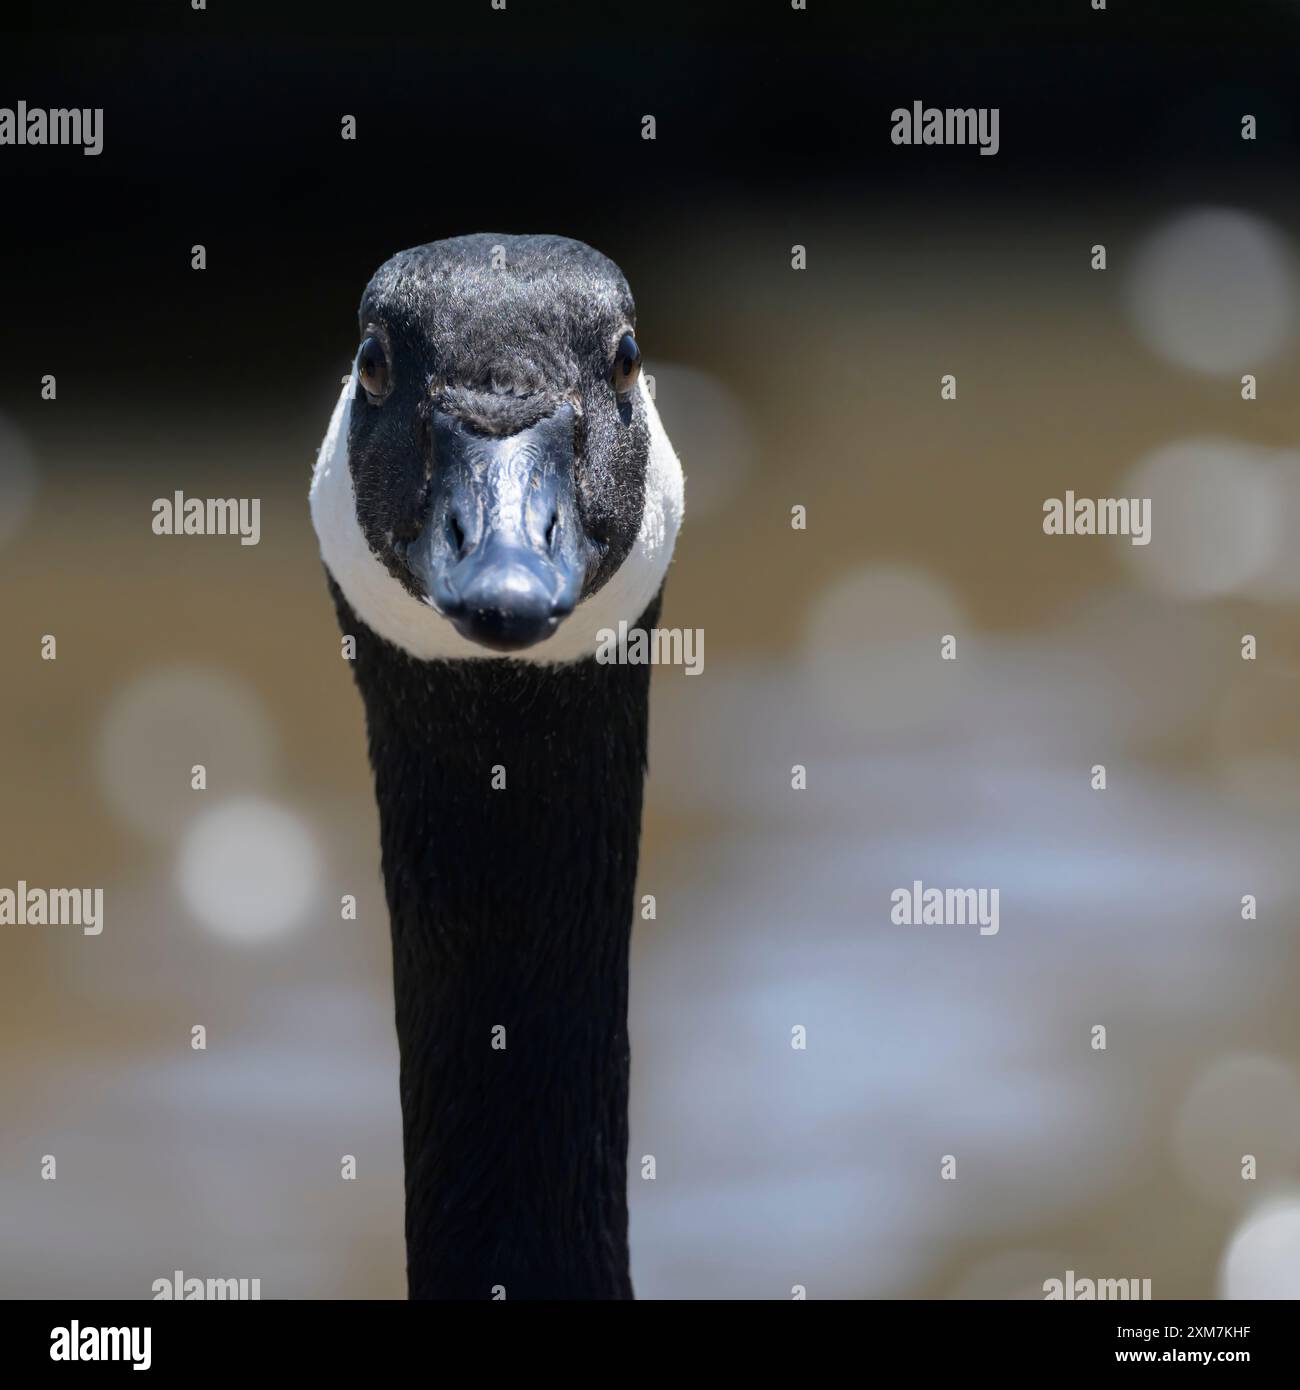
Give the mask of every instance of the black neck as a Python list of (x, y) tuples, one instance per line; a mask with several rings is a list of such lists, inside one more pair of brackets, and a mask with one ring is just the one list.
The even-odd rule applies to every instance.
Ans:
[[(507, 1298), (631, 1298), (627, 1241), (628, 949), (633, 912), (647, 727), (648, 667), (580, 663), (548, 667), (513, 661), (417, 662), (370, 633), (335, 591), (343, 628), (357, 637), (355, 675), (364, 699), (380, 817), (383, 867), (391, 925), (404, 1137), (409, 1290), (412, 1298), (491, 1298), (501, 1285)], [(653, 624), (657, 600), (641, 623)]]

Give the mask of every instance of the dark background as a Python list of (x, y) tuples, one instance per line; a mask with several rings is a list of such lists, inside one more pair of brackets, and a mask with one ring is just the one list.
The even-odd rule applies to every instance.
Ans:
[[(281, 393), (303, 389), (296, 342), (349, 340), (340, 305), (354, 305), (371, 270), (397, 248), (468, 230), (562, 230), (611, 253), (636, 286), (671, 268), (688, 250), (677, 229), (722, 206), (761, 205), (795, 242), (805, 235), (809, 214), (831, 202), (861, 202), (875, 228), (909, 202), (958, 235), (1023, 200), (1065, 206), (1094, 190), (1175, 194), (1190, 182), (1209, 200), (1293, 182), (1300, 160), (1296, 91), (1300, 6), (1290, 3), (1117, 4), (1097, 14), (1083, 1), (990, 5), (908, 0), (813, 0), (804, 13), (779, 0), (730, 5), (661, 0), (651, 5), (520, 0), (495, 13), (484, 0), (432, 3), (263, 3), (217, 0), (199, 14), (183, 0), (114, 5), (54, 1), (6, 8), (0, 86), (10, 104), (103, 106), (106, 149), (93, 160), (74, 150), (5, 150), (3, 247), (10, 321), (8, 381), (36, 358), (88, 400), (147, 394), (152, 408), (200, 406), (210, 390), (245, 391), (243, 406), (278, 415)], [(918, 161), (888, 142), (889, 111), (918, 99), (937, 105), (1001, 106), (1002, 148), (995, 159), (943, 148)], [(1249, 108), (1268, 134), (1244, 158), (1236, 119)], [(201, 241), (210, 252), (205, 276), (189, 271), (189, 247)], [(344, 112), (359, 120), (355, 143), (338, 138)], [(640, 117), (657, 115), (658, 140), (640, 140)], [(824, 258), (811, 275), (834, 276)]]

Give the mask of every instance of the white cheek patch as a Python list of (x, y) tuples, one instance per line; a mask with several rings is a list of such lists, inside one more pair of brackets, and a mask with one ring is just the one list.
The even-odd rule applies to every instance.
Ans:
[(598, 592), (582, 602), (550, 638), (517, 653), (495, 654), (463, 637), (431, 605), (414, 597), (392, 576), (370, 548), (357, 519), (355, 494), (348, 462), (349, 421), (356, 387), (355, 371), (343, 387), (318, 456), (310, 491), (310, 508), (323, 560), (355, 612), (374, 632), (418, 659), (513, 659), (545, 664), (580, 660), (596, 653), (601, 629), (617, 630), (620, 620), (633, 625), (659, 590), (671, 559), (684, 508), (683, 473), (642, 377), (638, 387), (649, 430), (649, 455), (646, 473), (644, 507), (638, 535), (625, 561)]

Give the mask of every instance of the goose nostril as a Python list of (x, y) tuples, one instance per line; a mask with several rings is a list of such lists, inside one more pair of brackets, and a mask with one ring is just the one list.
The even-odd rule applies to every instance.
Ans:
[(453, 548), (458, 558), (464, 554), (465, 548), (465, 533), (456, 514), (449, 514), (447, 525), (448, 534)]
[(553, 512), (546, 531), (545, 541), (548, 551), (553, 551), (555, 546), (555, 542), (558, 529), (558, 512)]

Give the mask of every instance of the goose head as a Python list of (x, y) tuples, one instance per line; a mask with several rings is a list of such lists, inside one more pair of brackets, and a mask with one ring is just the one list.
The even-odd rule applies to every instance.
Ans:
[(356, 615), (377, 633), (420, 660), (500, 657), (564, 662), (593, 654), (600, 630), (635, 624), (660, 589), (682, 513), (682, 475), (642, 375), (632, 296), (621, 270), (598, 251), (565, 237), (481, 235), (448, 239), (399, 253), (378, 268), (361, 298), (358, 348), (319, 455), (311, 491), (312, 514), (326, 566)]

